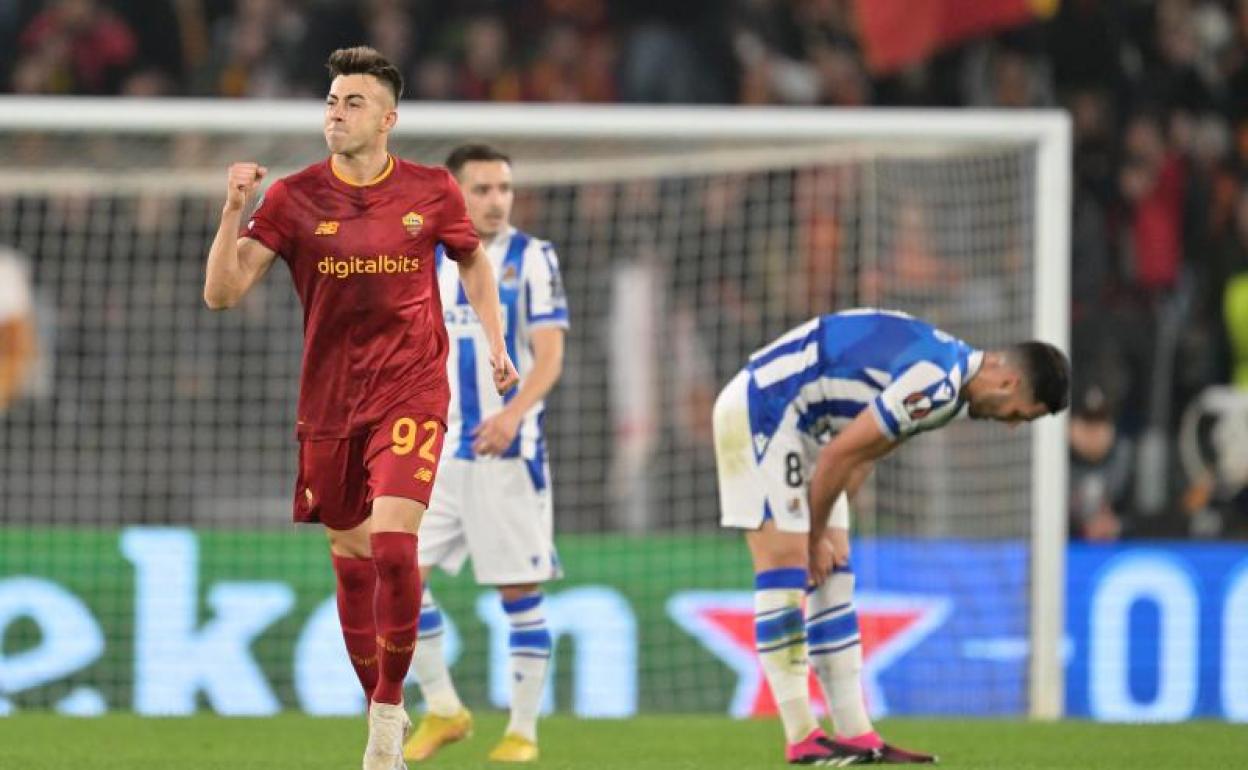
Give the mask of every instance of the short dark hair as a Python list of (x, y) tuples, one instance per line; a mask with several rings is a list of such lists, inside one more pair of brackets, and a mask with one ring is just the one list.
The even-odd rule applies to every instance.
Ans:
[(356, 46), (354, 47), (337, 49), (329, 57), (326, 64), (332, 78), (343, 75), (362, 74), (373, 76), (389, 87), (397, 104), (403, 94), (403, 79), (398, 69), (377, 50), (368, 46)]
[(482, 143), (471, 143), (461, 145), (453, 149), (446, 159), (444, 164), (457, 178), (465, 165), (470, 162), (489, 161), (499, 161), (511, 164), (511, 158), (505, 153), (489, 145)]
[(1023, 377), (1030, 386), (1035, 400), (1045, 405), (1049, 414), (1059, 413), (1069, 405), (1071, 368), (1069, 360), (1063, 352), (1051, 344), (1034, 340), (1016, 344), (1010, 347), (1007, 354), (1020, 369)]

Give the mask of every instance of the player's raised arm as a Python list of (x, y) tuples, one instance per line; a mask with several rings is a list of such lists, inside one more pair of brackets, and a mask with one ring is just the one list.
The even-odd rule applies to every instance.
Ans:
[(502, 329), (502, 316), (497, 285), (489, 259), (483, 247), (479, 245), (472, 253), (458, 260), (459, 276), (469, 302), (479, 318), (488, 341), (494, 384), (500, 394), (508, 391), (518, 383), (519, 376), (507, 352)]
[(210, 249), (206, 267), (204, 299), (209, 309), (220, 310), (234, 306), (266, 271), (272, 263), (276, 252), (255, 239), (238, 237), (242, 214), (248, 199), (267, 172), (266, 168), (253, 162), (231, 164), (227, 177), (227, 194), (218, 230)]

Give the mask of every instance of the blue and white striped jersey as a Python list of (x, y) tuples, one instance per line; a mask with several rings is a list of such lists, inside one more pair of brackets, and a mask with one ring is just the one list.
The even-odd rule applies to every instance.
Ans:
[[(530, 332), (541, 326), (569, 327), (569, 315), (558, 267), (558, 260), (551, 244), (512, 228), (485, 246), (498, 282), (506, 346), (523, 382), (535, 364)], [(497, 413), (515, 394), (515, 389), (500, 398), (493, 385), (488, 346), (482, 327), (466, 296), (453, 260), (446, 259), (440, 245), (436, 254), (437, 276), (450, 343), (447, 365), (451, 394), (443, 456), (474, 460), (473, 432), (483, 419)], [(538, 489), (545, 488), (545, 448), (542, 427), (544, 404), (539, 402), (525, 415), (514, 442), (501, 456), (525, 458)]]
[(871, 309), (857, 309), (818, 317), (790, 331), (751, 356), (748, 363), (750, 420), (756, 453), (760, 456), (781, 426), (792, 427), (824, 444), (865, 408), (870, 408), (884, 434), (896, 440), (944, 425), (960, 412), (965, 403), (959, 397), (963, 383), (978, 371), (984, 354), (928, 323), (900, 312)]

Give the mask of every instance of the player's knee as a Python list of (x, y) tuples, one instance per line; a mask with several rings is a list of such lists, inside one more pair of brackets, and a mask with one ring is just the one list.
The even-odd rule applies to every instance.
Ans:
[(376, 574), (370, 563), (360, 560), (360, 564), (369, 566), (369, 570), (359, 569), (336, 569), (336, 575), (342, 592), (348, 595), (353, 595), (370, 592), (375, 584)]
[(799, 568), (804, 569), (808, 567), (808, 539), (805, 534), (781, 532), (767, 521), (762, 529), (747, 534), (747, 540), (753, 559), (756, 571), (785, 568)]
[(373, 557), (378, 577), (381, 581), (402, 579), (406, 575), (410, 575), (415, 568), (416, 557), (414, 548), (403, 547), (404, 543), (380, 545), (374, 544)]
[(367, 529), (360, 527), (350, 530), (335, 530), (326, 528), (332, 554), (339, 557), (355, 559), (368, 559), (372, 557)]
[(503, 603), (511, 603), (528, 596), (533, 595), (540, 594), (540, 587), (536, 584), (528, 584), (526, 585), (512, 585), (499, 587), (500, 599)]

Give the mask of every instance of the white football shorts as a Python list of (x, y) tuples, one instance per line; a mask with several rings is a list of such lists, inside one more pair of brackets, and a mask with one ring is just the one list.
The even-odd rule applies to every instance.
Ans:
[(548, 468), (542, 468), (547, 483), (538, 490), (524, 459), (483, 457), (474, 460), (444, 458), (440, 464), (429, 506), (420, 524), (418, 557), (420, 566), (436, 566), (451, 574), (458, 574), (466, 559), (471, 558), (476, 583), (483, 585), (517, 585), (546, 582), (563, 576), (553, 540), (553, 517)]
[[(808, 486), (820, 448), (817, 442), (797, 429), (795, 412), (787, 413), (776, 433), (767, 443), (761, 457), (755, 452), (755, 440), (750, 428), (748, 396), (749, 371), (741, 371), (725, 386), (717, 398), (713, 412), (713, 427), (721, 511), (721, 527), (756, 530), (770, 517), (781, 532), (809, 533), (811, 524), (808, 494)], [(828, 524), (848, 528), (848, 501), (843, 493), (834, 507)]]

